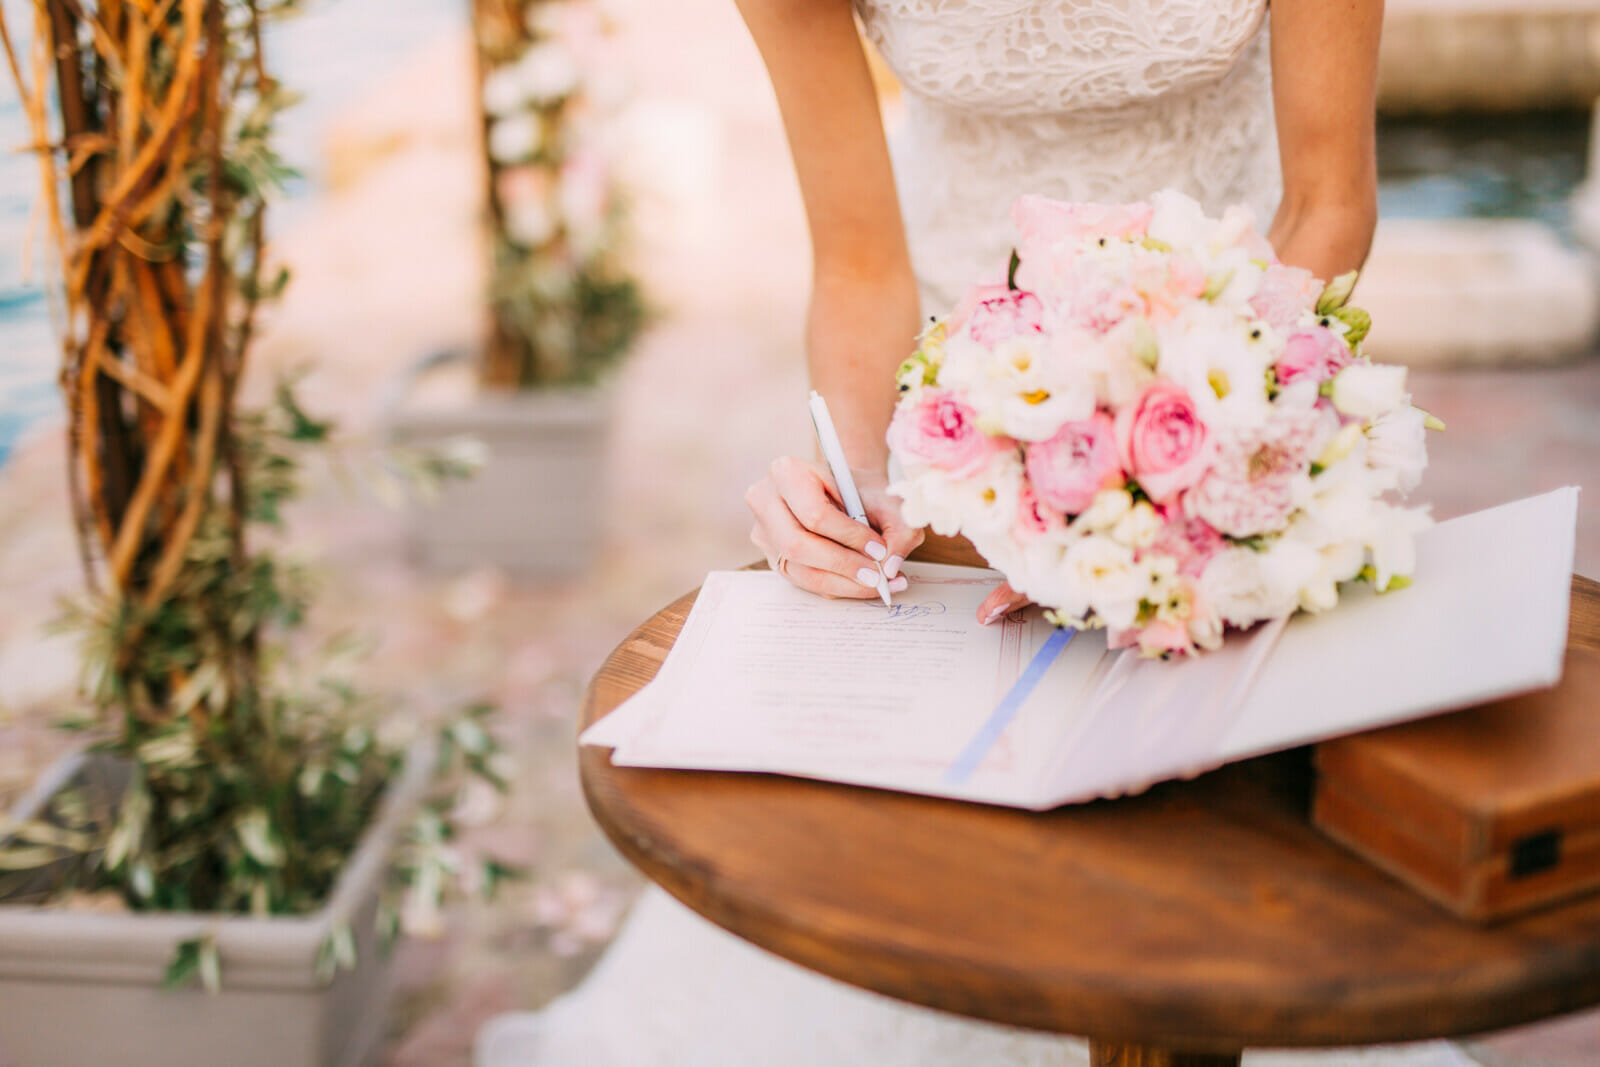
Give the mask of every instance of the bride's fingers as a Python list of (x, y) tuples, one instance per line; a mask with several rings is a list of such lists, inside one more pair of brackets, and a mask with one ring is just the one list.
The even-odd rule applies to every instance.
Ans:
[(1011, 612), (1030, 603), (1028, 596), (1015, 591), (1007, 582), (1001, 582), (978, 607), (977, 616), (980, 622), (985, 625), (992, 624)]
[[(750, 538), (765, 554), (769, 564), (801, 589), (836, 597), (875, 597), (879, 573), (874, 559), (806, 529), (790, 510), (770, 477), (750, 488), (745, 498), (755, 516)], [(850, 525), (865, 530), (861, 525), (845, 517)], [(830, 580), (822, 580), (821, 574), (829, 574)]]
[(874, 530), (850, 517), (840, 505), (830, 477), (826, 479), (815, 465), (793, 457), (782, 457), (772, 464), (769, 476), (783, 502), (800, 526), (819, 536), (866, 556), (870, 562), (876, 563), (886, 558), (889, 553), (882, 536)]
[[(854, 580), (844, 578), (837, 574), (792, 561), (786, 563), (785, 572), (792, 584), (801, 589), (834, 599), (877, 599), (879, 595), (875, 588), (865, 586)], [(907, 580), (903, 575), (889, 582), (890, 592), (902, 592), (907, 586)]]

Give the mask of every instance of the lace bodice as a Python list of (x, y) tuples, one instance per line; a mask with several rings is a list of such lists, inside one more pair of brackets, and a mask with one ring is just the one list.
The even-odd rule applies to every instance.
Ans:
[(855, 0), (864, 28), (904, 87), (904, 112), (891, 122), (890, 137), (913, 260), (928, 313), (946, 312), (969, 284), (1003, 271), (1012, 239), (1007, 209), (1018, 194), (1034, 192), (1069, 200), (1117, 201), (1140, 198), (1169, 185), (1193, 196), (1214, 213), (1237, 201), (1252, 205), (1264, 227), (1276, 206), (1280, 183), (1270, 92), (1265, 0)]

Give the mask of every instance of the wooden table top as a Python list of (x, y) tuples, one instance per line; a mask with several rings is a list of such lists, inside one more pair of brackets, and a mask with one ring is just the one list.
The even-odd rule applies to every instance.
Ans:
[[(581, 749), (582, 782), (592, 812), (616, 846), (649, 877), (705, 917), (769, 951), (851, 984), (950, 1012), (1019, 1026), (1202, 1052), (1234, 1053), (1241, 1048), (1367, 1044), (1474, 1033), (1527, 1022), (1600, 1002), (1600, 894), (1484, 928), (1457, 919), (1324, 838), (1308, 823), (1309, 749), (1246, 761), (1193, 780), (1161, 784), (1140, 796), (1034, 813), (767, 775), (613, 768), (607, 749)], [(585, 726), (603, 716), (655, 674), (693, 604), (689, 593), (643, 624), (613, 652), (591, 683), (581, 716)], [(1600, 583), (1575, 577), (1569, 644), (1600, 649)]]

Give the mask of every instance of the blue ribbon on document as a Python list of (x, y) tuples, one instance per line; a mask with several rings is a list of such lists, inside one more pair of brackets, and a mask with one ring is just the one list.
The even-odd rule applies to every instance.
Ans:
[(1038, 650), (1014, 684), (946, 772), (943, 779), (946, 784), (954, 785), (963, 784), (980, 765), (1046, 673), (1076, 633), (1074, 628), (1062, 628), (1056, 630)]

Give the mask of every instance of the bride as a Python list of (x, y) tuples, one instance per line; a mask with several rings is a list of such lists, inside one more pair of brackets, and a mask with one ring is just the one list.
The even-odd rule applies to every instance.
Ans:
[[(850, 520), (837, 505), (826, 469), (803, 458), (782, 457), (746, 496), (754, 517), (752, 538), (773, 567), (798, 587), (827, 596), (872, 598), (878, 562), (899, 590), (907, 580), (896, 571), (922, 535), (904, 524), (887, 492), (885, 431), (895, 399), (894, 370), (911, 348), (925, 314), (952, 309), (962, 290), (1007, 260), (1010, 203), (1024, 191), (1075, 201), (1119, 202), (1172, 186), (1196, 198), (1211, 214), (1243, 201), (1271, 222), (1269, 236), (1281, 259), (1326, 279), (1361, 266), (1377, 219), (1373, 102), (1382, 0), (1274, 0), (1270, 34), (1263, 0), (737, 0), (775, 87), (803, 195), (815, 259), (806, 348), (812, 385), (827, 397), (875, 531)], [(932, 1067), (1085, 1064), (1084, 1043), (959, 1019), (859, 991), (778, 960), (709, 925), (657, 890), (650, 890), (588, 981), (541, 1013), (500, 1016), (478, 1035), (477, 1067)], [(1360, 1052), (1246, 1055), (1246, 1064), (1464, 1066), (1473, 1062), (1447, 1043)], [(856, 16), (905, 88), (905, 115), (891, 154), (857, 29)], [(979, 612), (995, 618), (1020, 599), (1002, 585)]]

